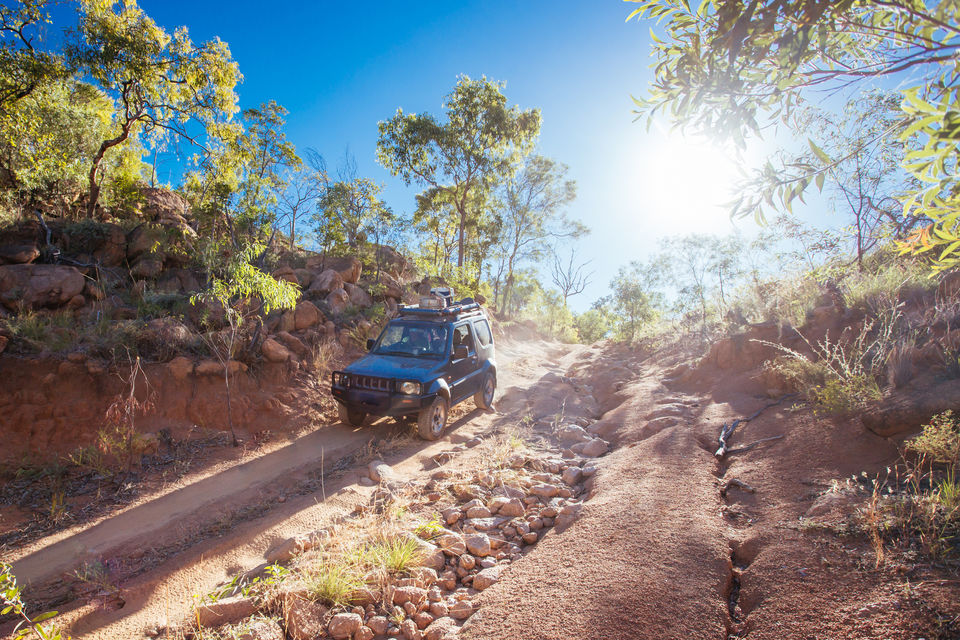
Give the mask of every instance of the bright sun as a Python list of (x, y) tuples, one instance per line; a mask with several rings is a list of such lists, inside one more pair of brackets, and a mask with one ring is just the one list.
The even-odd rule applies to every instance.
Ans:
[(666, 135), (654, 135), (660, 142), (644, 149), (640, 170), (640, 206), (645, 218), (656, 226), (680, 224), (696, 232), (721, 232), (729, 230), (730, 224), (727, 209), (723, 206), (734, 198), (733, 188), (740, 176), (733, 158), (718, 147), (707, 142), (684, 137), (678, 134)]

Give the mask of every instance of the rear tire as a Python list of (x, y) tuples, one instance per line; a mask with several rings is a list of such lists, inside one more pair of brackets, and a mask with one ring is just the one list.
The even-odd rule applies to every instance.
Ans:
[(362, 426), (367, 416), (365, 412), (353, 410), (338, 402), (338, 413), (341, 422), (348, 426), (357, 427)]
[(448, 410), (448, 402), (444, 397), (437, 395), (430, 406), (421, 410), (418, 417), (418, 432), (421, 438), (428, 440), (436, 440), (442, 435), (446, 425)]
[(477, 407), (482, 410), (488, 411), (492, 410), (494, 397), (496, 388), (496, 379), (492, 372), (488, 372), (484, 378), (480, 390), (475, 393), (474, 397), (474, 401)]

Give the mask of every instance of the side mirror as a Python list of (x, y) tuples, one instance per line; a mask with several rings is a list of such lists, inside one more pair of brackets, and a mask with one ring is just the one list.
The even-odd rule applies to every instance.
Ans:
[(454, 348), (453, 355), (453, 359), (457, 360), (467, 358), (469, 354), (468, 347), (465, 345), (459, 345)]
[(374, 346), (376, 341), (373, 339), (368, 339), (366, 343), (366, 348), (369, 352)]

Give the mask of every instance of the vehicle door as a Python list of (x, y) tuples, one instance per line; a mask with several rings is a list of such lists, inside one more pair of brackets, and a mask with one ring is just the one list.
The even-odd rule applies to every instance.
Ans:
[(494, 357), (494, 349), (492, 333), (488, 321), (484, 318), (473, 320), (474, 328), (474, 334), (477, 351), (479, 368), (483, 368), (486, 362)]
[[(452, 398), (455, 403), (475, 393), (479, 388), (479, 372), (477, 352), (472, 327), (468, 321), (454, 326), (452, 339), (450, 371), (448, 378), (448, 384), (450, 385)], [(457, 346), (466, 346), (466, 357), (457, 358)]]

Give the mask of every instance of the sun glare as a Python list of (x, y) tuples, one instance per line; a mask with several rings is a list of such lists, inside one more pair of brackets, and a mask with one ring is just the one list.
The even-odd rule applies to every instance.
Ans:
[(681, 224), (693, 231), (714, 232), (729, 230), (730, 224), (725, 205), (734, 198), (733, 188), (739, 176), (733, 157), (718, 147), (708, 142), (676, 135), (663, 135), (659, 144), (646, 148), (640, 170), (640, 209), (648, 222), (656, 226)]

